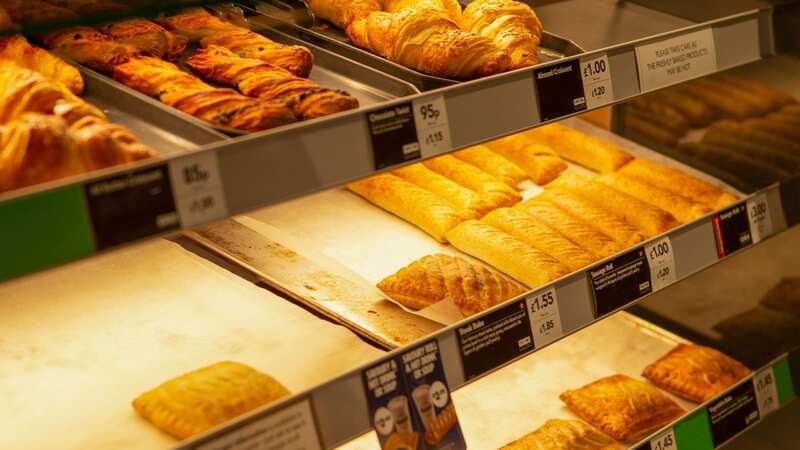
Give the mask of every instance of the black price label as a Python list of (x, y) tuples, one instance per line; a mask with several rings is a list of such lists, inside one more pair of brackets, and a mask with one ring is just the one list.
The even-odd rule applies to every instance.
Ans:
[(708, 406), (707, 411), (711, 426), (712, 438), (716, 448), (760, 419), (756, 395), (752, 382), (748, 381), (741, 384)]
[(539, 109), (542, 121), (555, 119), (587, 109), (587, 105), (579, 59), (553, 65), (534, 71), (534, 79), (539, 102)]
[(724, 257), (751, 244), (752, 238), (746, 204), (743, 202), (732, 207), (713, 216), (712, 221), (714, 229), (717, 249), (720, 258)]
[(534, 342), (525, 300), (520, 300), (473, 321), (457, 330), (458, 340), (466, 381), (479, 376), (533, 350)]
[(94, 232), (96, 244), (99, 250), (162, 232), (179, 229), (179, 221), (167, 168), (165, 164), (125, 174), (113, 176), (84, 185), (84, 191)]
[(652, 292), (651, 276), (648, 261), (643, 247), (639, 247), (615, 258), (592, 268), (587, 271), (596, 304), (597, 317), (607, 314)]
[[(367, 118), (372, 145), (376, 170), (420, 158), (421, 150), (411, 102), (401, 104), (368, 113)], [(422, 113), (431, 115), (440, 114), (438, 110), (431, 109)]]

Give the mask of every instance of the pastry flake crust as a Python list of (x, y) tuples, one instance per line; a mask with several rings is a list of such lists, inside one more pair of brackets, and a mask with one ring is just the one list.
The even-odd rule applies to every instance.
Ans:
[(596, 381), (578, 389), (565, 391), (559, 397), (576, 414), (615, 439), (621, 441), (631, 441), (665, 425), (684, 414), (684, 410), (671, 399), (649, 384), (624, 375), (617, 374)]
[(645, 368), (643, 376), (659, 387), (680, 396), (696, 402), (703, 402), (712, 398), (718, 393), (745, 377), (750, 373), (749, 369), (739, 362), (711, 348), (695, 345), (680, 344), (665, 355)]
[(289, 391), (280, 383), (271, 377), (243, 364), (229, 361), (223, 361), (185, 374), (168, 381), (136, 398), (133, 402), (134, 409), (144, 418), (163, 431), (181, 440), (203, 432), (213, 427), (270, 402), (289, 395)]
[(619, 446), (612, 439), (598, 431), (594, 428), (578, 420), (550, 419), (544, 425), (532, 432), (500, 448), (499, 450), (619, 450)]

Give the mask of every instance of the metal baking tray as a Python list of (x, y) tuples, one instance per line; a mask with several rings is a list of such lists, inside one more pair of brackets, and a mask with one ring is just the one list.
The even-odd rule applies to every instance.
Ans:
[[(344, 32), (331, 24), (317, 21), (301, 0), (242, 0), (238, 3), (246, 12), (252, 14), (259, 13), (272, 17), (277, 24), (273, 26), (300, 38), (304, 41), (332, 50), (354, 61), (360, 62), (407, 81), (423, 91), (434, 89), (458, 83), (458, 80), (428, 75), (393, 62), (361, 48), (354, 46)], [(573, 41), (545, 30), (542, 35), (540, 54), (541, 62), (553, 61), (564, 57), (581, 54), (585, 51)]]

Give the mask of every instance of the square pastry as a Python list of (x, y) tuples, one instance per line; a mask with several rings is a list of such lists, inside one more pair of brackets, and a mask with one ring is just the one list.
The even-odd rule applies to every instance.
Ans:
[(544, 425), (530, 433), (500, 448), (499, 450), (619, 450), (619, 446), (612, 439), (590, 426), (578, 420), (550, 419)]
[(617, 374), (596, 381), (578, 389), (566, 391), (559, 396), (574, 413), (612, 437), (620, 441), (631, 441), (665, 425), (684, 414), (684, 410), (671, 399), (650, 384), (624, 375)]
[(182, 439), (198, 434), (247, 412), (285, 396), (289, 395), (289, 391), (280, 383), (271, 377), (243, 364), (228, 361), (224, 361), (190, 372), (168, 381), (136, 398), (133, 402), (134, 409), (144, 418), (163, 431), (175, 437)]
[(665, 355), (645, 368), (642, 375), (659, 387), (687, 399), (697, 402), (707, 401), (726, 388), (734, 384), (749, 374), (750, 370), (741, 363), (711, 348), (695, 345), (680, 344)]

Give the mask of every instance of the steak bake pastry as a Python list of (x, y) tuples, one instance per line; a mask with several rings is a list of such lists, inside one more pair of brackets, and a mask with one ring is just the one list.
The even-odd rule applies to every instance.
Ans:
[(347, 184), (348, 189), (386, 210), (408, 221), (428, 233), (440, 242), (446, 243), (445, 233), (466, 218), (446, 200), (430, 192), (391, 174), (380, 174)]
[(366, 17), (369, 13), (381, 10), (381, 5), (379, 0), (308, 0), (307, 4), (316, 17), (329, 21), (339, 28), (346, 30), (354, 20)]
[(528, 178), (525, 172), (519, 167), (499, 154), (493, 151), (484, 145), (478, 145), (453, 153), (455, 157), (475, 166), (487, 173), (496, 177), (509, 186), (516, 186), (520, 183)]
[(20, 66), (37, 72), (46, 78), (63, 84), (74, 94), (79, 95), (83, 94), (84, 83), (81, 75), (77, 68), (70, 65), (44, 49), (32, 46), (28, 42), (23, 36), (19, 35), (0, 37), (0, 59), (8, 59)]
[(280, 383), (271, 377), (243, 364), (229, 361), (223, 361), (185, 374), (164, 383), (133, 400), (133, 407), (141, 416), (163, 431), (179, 439), (184, 439), (201, 433), (213, 427), (259, 407), (289, 395), (289, 391)]
[(551, 181), (567, 168), (567, 164), (549, 146), (533, 140), (523, 134), (515, 134), (500, 139), (488, 142), (487, 146), (523, 169), (536, 185), (543, 185)]
[(566, 159), (572, 161), (601, 173), (615, 171), (633, 159), (628, 153), (616, 146), (566, 126), (556, 123), (546, 125), (527, 131), (525, 135), (551, 146), (557, 154)]
[(629, 195), (600, 183), (595, 182), (588, 178), (575, 175), (563, 175), (547, 185), (546, 189), (552, 189), (563, 190), (573, 194), (607, 211), (624, 219), (629, 223), (633, 225), (648, 238), (664, 232), (678, 225), (678, 223), (672, 215), (665, 211)]
[(535, 288), (569, 273), (569, 269), (554, 258), (542, 252), (506, 233), (480, 221), (474, 220), (468, 220), (449, 230), (445, 235), (447, 240), (456, 248), (493, 266), (531, 288)]
[(494, 204), (486, 198), (472, 190), (462, 186), (446, 177), (429, 169), (419, 162), (392, 171), (393, 174), (434, 194), (444, 199), (453, 205), (465, 218), (480, 218), (494, 208)]
[(620, 173), (615, 172), (601, 175), (593, 178), (592, 180), (606, 185), (661, 209), (670, 212), (680, 223), (686, 223), (711, 212), (711, 208), (686, 197), (652, 185)]
[(422, 162), (425, 166), (431, 170), (451, 179), (457, 183), (482, 195), (490, 201), (494, 208), (502, 206), (511, 206), (521, 200), (521, 195), (514, 189), (493, 176), (451, 155), (444, 155)]
[(410, 7), (396, 13), (380, 12), (373, 12), (365, 17), (353, 21), (347, 29), (347, 34), (355, 45), (371, 51), (389, 60), (413, 69), (432, 75), (457, 79), (471, 79), (503, 72), (509, 70), (511, 62), (510, 57), (488, 38), (461, 30), (460, 26), (442, 10)]
[(413, 262), (379, 282), (377, 287), (391, 298), (412, 309), (423, 309), (442, 300), (451, 299), (461, 311), (464, 316), (469, 316), (524, 293), (527, 289), (522, 285), (500, 273), (483, 265), (471, 263), (460, 257), (438, 254), (426, 256)]
[(643, 376), (659, 387), (680, 396), (699, 403), (704, 402), (748, 375), (751, 371), (739, 362), (714, 349), (697, 345), (679, 344), (668, 353), (644, 369)]
[(207, 80), (236, 88), (245, 95), (268, 101), (287, 104), (298, 118), (307, 119), (315, 118), (358, 107), (357, 99), (344, 92), (320, 87), (317, 83), (294, 75), (286, 70), (266, 63), (257, 59), (243, 58), (223, 47), (212, 45), (197, 51), (194, 55), (186, 60), (186, 64), (196, 73)]
[(736, 196), (728, 193), (717, 187), (690, 176), (680, 171), (648, 160), (636, 159), (620, 169), (619, 173), (639, 180), (699, 202), (715, 210), (723, 207), (737, 200)]
[(560, 399), (565, 402), (569, 409), (588, 422), (615, 439), (621, 441), (631, 442), (661, 427), (683, 415), (685, 411), (672, 400), (650, 384), (619, 374), (601, 379), (575, 390), (568, 390), (560, 395)]
[(519, 204), (513, 207), (524, 211), (560, 233), (577, 245), (589, 252), (599, 260), (617, 253), (624, 248), (616, 243), (613, 239), (569, 212), (538, 196)]
[(523, 210), (515, 208), (499, 208), (486, 215), (482, 221), (498, 229), (507, 233), (556, 259), (562, 264), (573, 271), (578, 270), (594, 262), (596, 258), (591, 254), (566, 238), (557, 231)]
[(534, 12), (527, 4), (513, 0), (476, 0), (469, 3), (462, 13), (461, 24), (463, 29), (491, 39), (499, 48), (507, 53), (511, 59), (511, 69), (515, 69), (535, 65), (539, 60), (538, 56), (543, 28), (541, 22)]
[(612, 439), (586, 424), (578, 420), (550, 419), (545, 424), (534, 431), (502, 447), (497, 450), (619, 450), (619, 446)]
[(118, 43), (129, 45), (150, 56), (172, 60), (183, 54), (187, 47), (188, 41), (187, 37), (174, 35), (159, 25), (149, 20), (140, 18), (130, 18), (101, 26), (99, 30), (111, 40)]

